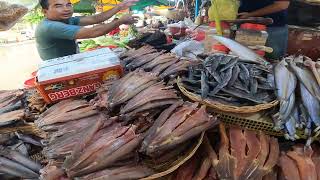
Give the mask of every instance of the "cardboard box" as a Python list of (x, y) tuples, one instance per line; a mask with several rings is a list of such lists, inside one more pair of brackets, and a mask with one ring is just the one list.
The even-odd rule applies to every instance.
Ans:
[(120, 78), (123, 72), (118, 56), (108, 48), (104, 48), (96, 50), (64, 57), (54, 59), (42, 62), (39, 67), (37, 75), (37, 80), (36, 84), (37, 89), (47, 103), (53, 103), (65, 99), (90, 93), (101, 87), (102, 83)]

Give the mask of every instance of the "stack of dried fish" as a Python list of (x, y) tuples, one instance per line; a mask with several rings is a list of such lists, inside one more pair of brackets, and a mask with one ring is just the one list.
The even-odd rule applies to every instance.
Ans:
[(82, 131), (86, 128), (92, 123), (96, 121), (98, 116), (98, 111), (96, 110), (85, 101), (83, 100), (66, 100), (56, 104), (43, 113), (35, 122), (37, 126), (48, 133), (47, 146), (44, 148), (43, 153), (47, 158), (52, 159), (59, 159), (59, 157), (63, 157), (66, 155), (70, 154), (73, 147), (78, 141), (81, 138), (82, 134), (76, 134)]
[(279, 113), (274, 116), (275, 124), (276, 129), (286, 129), (287, 133), (287, 138), (294, 140), (299, 137), (296, 129), (305, 129), (305, 135), (311, 137), (313, 126), (318, 127), (320, 126), (320, 87), (317, 81), (319, 75), (317, 69), (315, 69), (315, 62), (306, 57), (299, 56), (297, 57), (288, 57), (281, 61), (275, 68), (275, 79), (277, 90), (277, 96), (280, 103), (280, 108)]
[(35, 179), (39, 178), (39, 172), (41, 168), (41, 165), (28, 158), (27, 156), (17, 151), (10, 149), (2, 147), (0, 147), (0, 178), (3, 179), (19, 178), (28, 179)]
[(150, 73), (145, 73), (145, 72), (141, 70), (137, 70), (129, 73), (125, 76), (117, 81), (111, 86), (109, 91), (103, 96), (101, 100), (107, 104), (104, 104), (100, 102), (97, 103), (101, 105), (105, 107), (112, 109), (126, 102), (132, 98), (145, 89), (151, 86), (152, 85), (157, 83), (157, 77)]
[(213, 117), (207, 114), (205, 105), (199, 108), (199, 103), (177, 102), (162, 112), (153, 125), (146, 133), (146, 136), (143, 141), (141, 146), (140, 151), (150, 156), (156, 157), (166, 152), (175, 148), (180, 144), (198, 135), (202, 132), (218, 124), (216, 117)]
[(200, 95), (204, 99), (208, 98), (221, 103), (237, 106), (248, 105), (255, 105), (269, 102), (275, 99), (274, 91), (272, 70), (264, 65), (256, 64), (234, 56), (219, 54), (213, 54), (206, 58), (203, 64), (189, 67), (189, 72), (188, 76), (183, 76), (181, 80), (187, 90)]
[(36, 125), (41, 128), (45, 129), (49, 128), (50, 129), (60, 123), (65, 123), (70, 121), (77, 120), (92, 116), (98, 114), (98, 111), (88, 103), (84, 100), (79, 100), (69, 99), (60, 102), (54, 105), (49, 109), (43, 113), (41, 115), (35, 122)]
[(121, 126), (117, 122), (104, 128), (105, 124), (102, 120), (98, 120), (95, 124), (86, 131), (84, 135), (85, 138), (80, 141), (78, 145), (74, 148), (71, 155), (65, 160), (64, 167), (69, 177), (75, 177), (82, 176), (102, 170), (108, 167), (115, 166), (115, 163), (119, 160), (123, 160), (124, 163), (129, 162), (131, 157), (132, 157), (130, 153), (134, 151), (141, 142), (143, 137), (139, 134), (135, 134), (136, 126)]
[(128, 121), (134, 118), (142, 116), (153, 116), (160, 113), (162, 109), (176, 102), (178, 98), (175, 91), (173, 90), (171, 86), (165, 86), (163, 82), (158, 82), (156, 77), (151, 73), (145, 72), (142, 70), (137, 70), (127, 74), (127, 75), (115, 82), (111, 86), (109, 90), (99, 94), (99, 99), (96, 100), (95, 105), (102, 107), (107, 107), (111, 111), (115, 110), (117, 106), (118, 107), (122, 106), (119, 114), (121, 119), (125, 121)]
[(320, 155), (319, 146), (315, 145), (312, 149), (309, 145), (309, 147), (304, 147), (303, 145), (299, 146), (300, 145), (296, 145), (291, 149), (294, 149), (287, 152), (282, 152), (282, 153), (279, 160), (279, 165), (281, 168), (283, 179), (290, 180), (315, 180), (319, 179), (320, 175)]
[(0, 114), (1, 114), (16, 110), (23, 108), (23, 105), (22, 100), (24, 97), (24, 91), (22, 90), (3, 90), (1, 91), (0, 92)]
[(19, 109), (21, 110), (16, 110), (9, 112), (1, 114), (0, 115), (0, 126), (2, 127), (7, 126), (11, 125), (9, 126), (16, 125), (20, 124), (18, 125), (25, 124), (24, 120), (25, 114), (24, 109)]
[[(244, 130), (234, 127), (229, 129), (228, 135), (225, 128), (221, 123), (220, 125), (220, 140), (218, 153), (216, 153), (209, 140), (206, 136), (203, 143), (203, 148), (206, 154), (206, 158), (202, 161), (200, 171), (196, 174), (201, 174), (201, 179), (205, 179), (202, 177), (210, 176), (215, 179), (227, 179), (234, 180), (241, 179), (245, 180), (250, 179), (261, 179), (268, 174), (272, 172), (274, 166), (277, 164), (279, 156), (279, 145), (277, 139), (268, 136), (262, 133), (258, 135), (251, 131)], [(211, 166), (214, 168), (209, 171)]]
[(130, 100), (128, 102), (122, 109), (121, 107), (120, 116), (124, 116), (124, 119), (130, 119), (137, 116), (137, 114), (145, 113), (153, 109), (161, 108), (161, 107), (173, 104), (178, 101), (178, 97), (176, 93), (172, 88), (173, 87), (167, 87), (161, 82), (159, 82), (145, 89), (139, 93)]
[[(41, 151), (42, 144), (40, 142), (40, 138), (34, 136), (30, 134), (24, 134), (20, 132), (12, 132), (10, 133), (6, 133), (0, 134), (0, 179), (23, 178), (31, 179), (39, 177), (39, 170), (41, 169), (41, 165), (37, 162), (35, 162), (29, 157), (35, 157), (33, 156)], [(35, 160), (40, 160), (39, 158)]]
[[(7, 125), (16, 126), (25, 124), (25, 121), (32, 122), (34, 121), (35, 117), (33, 113), (39, 114), (39, 112), (44, 110), (46, 105), (45, 104), (43, 100), (41, 102), (41, 98), (40, 95), (36, 95), (39, 93), (31, 93), (30, 91), (26, 90), (4, 90), (0, 92), (0, 126), (9, 126)], [(18, 122), (20, 124), (15, 124)]]
[(139, 49), (135, 50), (136, 51), (132, 50), (123, 55), (125, 57), (122, 61), (124, 65), (127, 70), (132, 71), (138, 68), (145, 70), (143, 71), (151, 72), (158, 76), (162, 79), (167, 77), (172, 76), (174, 77), (178, 75), (178, 73), (185, 71), (187, 71), (187, 67), (191, 65), (192, 64), (197, 63), (184, 59), (180, 59), (175, 56), (175, 55), (168, 53), (161, 52), (157, 52), (155, 49), (150, 46), (144, 46)]
[(177, 171), (173, 174), (171, 179), (174, 180), (206, 180), (204, 179), (213, 180), (218, 180), (216, 172), (212, 166), (211, 160), (207, 153), (203, 153), (203, 145), (200, 150), (202, 151), (196, 154), (189, 160), (177, 169)]
[[(47, 166), (41, 170), (41, 177), (48, 179), (57, 179), (61, 177), (74, 177), (89, 176), (84, 178), (94, 177), (98, 174), (108, 177), (127, 177), (130, 175), (140, 177), (149, 176), (152, 171), (144, 167), (139, 165), (133, 161), (134, 151), (141, 143), (143, 136), (137, 133), (137, 127), (133, 125), (124, 126), (117, 122), (117, 117), (110, 118), (100, 112), (83, 100), (75, 100), (69, 99), (56, 104), (43, 113), (35, 123), (49, 134), (46, 142), (46, 146), (43, 150), (43, 154), (48, 158), (49, 162)], [(125, 172), (124, 170), (128, 170), (127, 174), (118, 175)]]

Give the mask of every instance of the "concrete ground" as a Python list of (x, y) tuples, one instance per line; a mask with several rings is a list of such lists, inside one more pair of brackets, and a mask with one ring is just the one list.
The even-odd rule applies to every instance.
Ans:
[(10, 44), (0, 45), (0, 90), (23, 88), (24, 81), (30, 78), (32, 72), (36, 70), (40, 61), (41, 61), (36, 49), (35, 41), (24, 41), (26, 42), (14, 43)]

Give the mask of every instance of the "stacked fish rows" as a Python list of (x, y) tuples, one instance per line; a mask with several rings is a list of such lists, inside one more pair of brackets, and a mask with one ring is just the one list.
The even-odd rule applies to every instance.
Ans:
[[(71, 178), (77, 176), (90, 176), (87, 178), (83, 177), (83, 180), (93, 176), (97, 173), (103, 177), (114, 176), (120, 178), (127, 175), (119, 173), (125, 169), (135, 177), (139, 178), (150, 175), (151, 170), (147, 171), (145, 167), (137, 166), (131, 160), (134, 154), (130, 154), (142, 140), (141, 134), (136, 134), (136, 125), (123, 126), (116, 122), (117, 118), (110, 118), (97, 111), (84, 100), (65, 100), (53, 106), (48, 110), (42, 114), (40, 118), (35, 123), (49, 134), (43, 153), (49, 161), (46, 167), (41, 170), (41, 177), (44, 179), (58, 179), (67, 176)], [(118, 166), (122, 168), (104, 170), (107, 166), (114, 165), (119, 159)], [(125, 166), (122, 167), (123, 162), (125, 162)], [(101, 170), (105, 171), (97, 172)]]
[[(26, 92), (22, 90), (11, 90), (9, 91), (0, 91), (0, 136), (0, 179), (6, 179), (15, 178), (19, 177), (29, 179), (34, 179), (39, 177), (39, 170), (41, 169), (41, 165), (30, 158), (30, 157), (38, 152), (42, 145), (39, 138), (32, 135), (34, 129), (26, 122), (27, 116), (27, 109), (25, 109), (26, 96)], [(25, 132), (28, 131), (28, 134)], [(19, 131), (23, 130), (23, 132)]]
[(105, 107), (111, 111), (116, 111), (117, 107), (121, 107), (119, 114), (121, 119), (125, 121), (129, 121), (135, 117), (148, 116), (152, 116), (159, 113), (167, 106), (173, 104), (178, 101), (178, 97), (176, 93), (171, 86), (166, 86), (161, 82), (157, 82), (157, 77), (152, 73), (148, 73), (141, 70), (137, 70), (132, 72), (131, 72), (119, 80), (113, 83), (108, 91), (102, 93), (102, 94), (97, 95), (101, 98), (97, 100), (96, 105), (101, 107)]
[(158, 156), (166, 152), (165, 150), (170, 150), (189, 139), (193, 138), (202, 132), (218, 124), (218, 122), (216, 118), (208, 115), (205, 106), (198, 108), (199, 104), (197, 103), (181, 102), (181, 101), (174, 104), (162, 112), (156, 120), (151, 128), (146, 132), (146, 136), (142, 143), (140, 151), (150, 156)]
[(251, 131), (244, 130), (244, 131), (236, 127), (229, 128), (228, 133), (222, 123), (220, 126), (220, 144), (217, 144), (218, 153), (215, 152), (215, 142), (212, 143), (212, 140), (207, 137), (215, 137), (207, 134), (201, 147), (197, 153), (200, 154), (200, 158), (196, 156), (178, 169), (173, 179), (179, 180), (198, 179), (222, 179), (235, 180), (240, 179), (244, 180), (251, 179), (261, 179), (266, 176), (272, 171), (274, 166), (277, 164), (279, 156), (279, 145), (277, 139), (268, 136), (262, 133), (258, 135)]
[(0, 91), (0, 127), (3, 126), (10, 126), (8, 125), (15, 126), (22, 125), (26, 124), (25, 120), (32, 121), (34, 120), (37, 115), (41, 112), (45, 110), (45, 104), (43, 100), (38, 93), (34, 92), (30, 92), (26, 90), (2, 90), (4, 91)]
[(275, 99), (274, 91), (272, 70), (264, 65), (256, 64), (234, 56), (219, 54), (213, 54), (206, 58), (202, 64), (189, 67), (189, 72), (187, 76), (183, 76), (181, 80), (185, 88), (190, 91), (199, 95), (204, 99), (208, 98), (221, 103), (237, 106), (248, 105), (255, 105), (270, 102)]
[(311, 59), (301, 56), (296, 57), (288, 57), (281, 61), (275, 68), (275, 79), (277, 90), (277, 96), (280, 103), (280, 108), (279, 113), (275, 115), (274, 120), (276, 129), (285, 129), (287, 132), (287, 138), (294, 140), (299, 137), (297, 134), (297, 129), (305, 129), (305, 133), (308, 137), (312, 137), (312, 129), (317, 129), (320, 125), (320, 82), (319, 73), (320, 69), (317, 69), (315, 64)]
[[(198, 103), (181, 102), (172, 87), (164, 86), (163, 82), (157, 82), (154, 75), (138, 70), (128, 74), (111, 85), (104, 88), (94, 101), (95, 107), (83, 100), (65, 100), (53, 106), (42, 114), (35, 123), (49, 134), (43, 153), (49, 160), (49, 164), (41, 170), (43, 178), (50, 179), (66, 176), (70, 178), (78, 177), (82, 179), (98, 179), (102, 177), (109, 179), (129, 179), (128, 177), (135, 179), (142, 178), (153, 174), (154, 170), (145, 166), (136, 158), (138, 152), (158, 162), (165, 162), (172, 159), (185, 150), (190, 143), (188, 140), (197, 136), (209, 128), (217, 124), (216, 118), (208, 115), (204, 106), (200, 108)], [(103, 115), (103, 111), (114, 115), (114, 117)], [(182, 148), (177, 148), (179, 144)]]
[(7, 91), (3, 90), (5, 91), (0, 91), (0, 127), (2, 127), (11, 125), (24, 124), (25, 111), (23, 105), (24, 95), (25, 97), (25, 92), (21, 90), (13, 90)]
[(32, 179), (39, 177), (39, 170), (41, 169), (41, 165), (37, 162), (31, 160), (31, 156), (40, 151), (43, 144), (40, 143), (40, 139), (32, 135), (29, 135), (18, 132), (13, 132), (11, 133), (0, 134), (0, 179), (7, 179), (21, 177), (21, 178)]
[(126, 70), (132, 71), (138, 68), (145, 70), (143, 71), (151, 72), (163, 79), (167, 77), (176, 77), (178, 73), (182, 72), (187, 71), (187, 67), (195, 63), (187, 60), (180, 59), (173, 55), (169, 53), (159, 52), (151, 46), (144, 46), (136, 50), (130, 50), (122, 55), (122, 62)]
[(22, 100), (24, 97), (24, 91), (20, 90), (7, 90), (9, 91), (4, 90), (2, 91), (0, 91), (0, 114), (1, 114), (16, 110), (23, 108)]
[(296, 145), (292, 148), (293, 149), (286, 152), (282, 152), (282, 153), (279, 160), (279, 165), (281, 168), (284, 179), (297, 180), (302, 180), (306, 179), (311, 180), (316, 180), (320, 178), (320, 155), (319, 146), (315, 145), (311, 147), (305, 147), (302, 145)]

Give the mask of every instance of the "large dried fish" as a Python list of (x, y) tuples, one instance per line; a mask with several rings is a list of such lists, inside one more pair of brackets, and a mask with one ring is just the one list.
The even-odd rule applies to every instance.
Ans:
[(145, 89), (152, 85), (156, 83), (156, 81), (157, 77), (149, 73), (146, 73), (142, 71), (138, 71), (138, 72), (134, 74), (130, 74), (126, 75), (132, 77), (124, 77), (124, 79), (131, 79), (123, 82), (120, 78), (120, 83), (114, 83), (114, 84), (111, 88), (109, 97), (108, 102), (109, 100), (109, 105), (111, 108), (123, 103), (127, 101)]
[(169, 88), (164, 86), (163, 83), (159, 83), (152, 86), (151, 86), (138, 94), (127, 103), (121, 110), (121, 114), (127, 113), (136, 109), (141, 106), (142, 106), (147, 103), (153, 101), (165, 99), (176, 99), (178, 98), (176, 94), (173, 90)]
[(320, 100), (320, 87), (317, 83), (314, 77), (310, 71), (303, 67), (302, 68), (297, 66), (294, 62), (295, 61), (292, 61), (288, 64), (290, 64), (290, 67), (293, 71), (299, 80), (314, 97), (318, 99), (319, 102)]
[(263, 64), (267, 64), (267, 61), (263, 58), (255, 53), (253, 51), (237, 42), (227, 38), (220, 36), (216, 36), (215, 34), (214, 39), (218, 41), (222, 44), (226, 46), (233, 52), (242, 59), (240, 60), (243, 61), (256, 63)]
[(22, 108), (21, 110), (17, 110), (15, 111), (9, 112), (2, 114), (0, 114), (0, 126), (6, 126), (14, 123), (18, 121), (23, 121), (23, 117), (25, 116), (24, 110)]
[(3, 173), (8, 174), (12, 176), (17, 177), (28, 179), (32, 179), (40, 177), (39, 176), (39, 174), (24, 166), (17, 162), (9, 160), (9, 159), (2, 157), (0, 157), (0, 173)]
[[(177, 111), (168, 116), (161, 114), (159, 119), (156, 120), (154, 125), (158, 128), (153, 127), (153, 131), (149, 132), (148, 136), (147, 141), (144, 141), (143, 144), (145, 148), (148, 155), (158, 154), (158, 152), (163, 152), (167, 150), (171, 149), (178, 145), (199, 134), (203, 131), (217, 124), (217, 121), (215, 117), (210, 116), (206, 113), (205, 106), (203, 106), (199, 109), (197, 108), (198, 104), (185, 103), (182, 107), (178, 108)], [(168, 112), (172, 112), (172, 106)], [(158, 122), (161, 121), (161, 123)]]
[(287, 120), (294, 107), (295, 103), (295, 90), (297, 82), (296, 76), (292, 72), (288, 70), (286, 61), (284, 60), (283, 60), (275, 66), (275, 81), (277, 89), (277, 97), (279, 101), (280, 99), (280, 108), (279, 113), (280, 111), (279, 117), (280, 121), (276, 124), (276, 128), (279, 129)]

